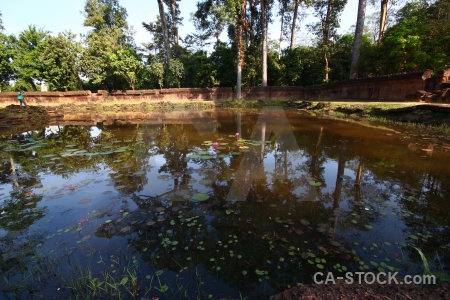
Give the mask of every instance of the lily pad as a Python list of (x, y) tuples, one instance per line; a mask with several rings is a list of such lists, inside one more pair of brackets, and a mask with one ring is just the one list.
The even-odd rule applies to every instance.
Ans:
[(317, 181), (312, 180), (308, 182), (310, 183), (309, 184), (312, 186), (317, 186), (315, 187), (320, 186), (322, 185), (322, 183)]
[(128, 151), (128, 148), (126, 147), (122, 147), (118, 148), (112, 152), (119, 153), (120, 153)]
[(340, 245), (342, 244), (337, 241), (331, 241), (330, 243), (335, 246), (338, 247), (342, 246)]
[(203, 159), (207, 159), (205, 160), (210, 159), (214, 158), (214, 156), (210, 155), (202, 155), (201, 158)]
[(192, 200), (199, 201), (205, 201), (209, 199), (211, 197), (207, 194), (203, 193), (199, 193), (195, 194), (192, 198)]

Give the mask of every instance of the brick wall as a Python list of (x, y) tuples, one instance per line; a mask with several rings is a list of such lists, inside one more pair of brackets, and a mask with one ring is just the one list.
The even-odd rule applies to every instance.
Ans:
[[(306, 87), (265, 87), (243, 88), (242, 93), (244, 99), (260, 99), (289, 100), (293, 99), (308, 100), (340, 100), (395, 101), (418, 100), (417, 91), (424, 89), (424, 71), (415, 73), (402, 74), (379, 77), (343, 81), (332, 83)], [(152, 101), (193, 101), (216, 100), (220, 101), (233, 99), (234, 95), (233, 88), (183, 88), (139, 90), (115, 91), (111, 93), (101, 89), (95, 93), (88, 91), (54, 92), (25, 92), (25, 100), (32, 105), (46, 105), (68, 103), (85, 103), (109, 100), (122, 102), (133, 101), (143, 102)], [(0, 105), (18, 104), (16, 92), (1, 92), (0, 97)]]

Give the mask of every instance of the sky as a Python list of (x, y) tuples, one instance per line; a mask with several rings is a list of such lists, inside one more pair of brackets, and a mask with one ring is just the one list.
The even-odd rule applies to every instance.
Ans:
[[(82, 13), (84, 9), (85, 0), (1, 0), (0, 8), (5, 34), (13, 34), (17, 36), (22, 31), (27, 29), (29, 25), (34, 25), (47, 31), (50, 31), (52, 35), (56, 35), (67, 30), (77, 34), (86, 33), (88, 28), (83, 26), (84, 17)], [(142, 26), (142, 22), (148, 23), (156, 20), (159, 13), (157, 2), (156, 0), (120, 0), (120, 5), (124, 7), (127, 11), (128, 15), (127, 21), (133, 28), (135, 32), (135, 40), (137, 45), (151, 41), (151, 36)], [(183, 24), (179, 29), (179, 35), (183, 37), (190, 33), (194, 32), (194, 28), (190, 19), (190, 14), (195, 11), (197, 0), (181, 0), (179, 3), (182, 16), (184, 17)], [(348, 0), (346, 7), (341, 16), (341, 26), (340, 33), (345, 33), (350, 31), (350, 27), (355, 25), (356, 21), (358, 0)], [(270, 38), (279, 40), (279, 22), (268, 25)], [(310, 23), (307, 19), (303, 24)]]

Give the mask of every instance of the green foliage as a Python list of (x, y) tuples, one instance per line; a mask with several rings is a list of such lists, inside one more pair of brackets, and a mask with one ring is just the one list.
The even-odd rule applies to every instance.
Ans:
[(232, 22), (229, 14), (227, 10), (227, 3), (224, 1), (219, 1), (205, 0), (203, 1), (197, 2), (197, 10), (194, 14), (194, 25), (197, 30), (201, 32), (204, 40), (213, 37), (217, 40), (220, 35), (224, 30), (227, 24)]
[(161, 89), (163, 87), (164, 73), (164, 67), (162, 63), (159, 63), (155, 61), (153, 61), (153, 62), (148, 65), (147, 64), (147, 69), (150, 75), (150, 78), (157, 82), (158, 86)]
[(198, 51), (190, 55), (186, 55), (183, 59), (183, 63), (185, 72), (185, 75), (182, 82), (182, 86), (191, 87), (213, 87), (218, 85), (219, 83), (217, 79), (218, 73), (214, 68), (212, 61), (205, 51)]
[(397, 14), (397, 23), (389, 28), (386, 32), (383, 39), (380, 44), (368, 45), (363, 45), (361, 52), (361, 67), (365, 69), (367, 74), (372, 76), (415, 71), (426, 69), (441, 69), (450, 63), (450, 55), (448, 50), (448, 46), (450, 42), (450, 25), (448, 21), (448, 13), (450, 6), (449, 0), (441, 0), (430, 4), (423, 2), (415, 2), (407, 3)]
[(11, 42), (11, 38), (0, 32), (0, 91), (9, 84), (7, 83), (14, 78), (14, 71), (11, 63), (13, 56), (13, 51)]
[(112, 67), (114, 70), (114, 74), (120, 77), (125, 79), (129, 86), (134, 90), (136, 86), (138, 80), (138, 76), (143, 67), (140, 61), (137, 56), (137, 53), (131, 49), (121, 49), (111, 55), (110, 59)]
[(321, 42), (319, 43), (321, 47), (325, 49), (324, 51), (329, 50), (331, 45), (331, 41), (337, 38), (337, 28), (339, 28), (339, 17), (348, 1), (346, 0), (316, 0), (313, 4), (315, 10), (314, 15), (320, 20), (314, 24), (308, 25), (310, 31), (314, 33), (318, 37)]
[(157, 21), (148, 23), (143, 22), (142, 24), (145, 29), (152, 35), (152, 42), (150, 43), (145, 43), (144, 46), (148, 52), (152, 53), (153, 51), (155, 58), (159, 61), (164, 61), (165, 57), (165, 52), (163, 39), (162, 26), (160, 22), (159, 17), (157, 17)]
[(0, 92), (6, 87), (8, 86), (8, 82), (13, 78), (13, 72), (12, 67), (10, 62), (12, 59), (12, 52), (10, 48), (10, 44), (6, 35), (2, 33), (4, 29), (2, 21), (2, 14), (0, 11)]
[(102, 86), (108, 90), (126, 89), (130, 87), (134, 88), (137, 81), (136, 73), (140, 68), (137, 64), (135, 59), (136, 55), (129, 49), (133, 46), (129, 43), (131, 40), (128, 33), (128, 25), (126, 21), (127, 14), (125, 9), (119, 5), (118, 0), (88, 0), (85, 5), (85, 13), (86, 17), (84, 25), (95, 28), (87, 34), (85, 41), (86, 46), (83, 50), (81, 64), (81, 70), (83, 75), (90, 79), (93, 84), (97, 84)]
[[(261, 84), (262, 44), (261, 15), (259, 6), (247, 6), (245, 14), (240, 14), (243, 1), (229, 0), (220, 1), (204, 0), (198, 3), (193, 19), (197, 32), (180, 39), (184, 44), (177, 45), (175, 39), (177, 31), (176, 27), (180, 22), (178, 6), (167, 14), (168, 29), (171, 40), (172, 62), (164, 69), (160, 63), (166, 59), (160, 20), (143, 25), (153, 36), (152, 41), (144, 45), (146, 49), (139, 49), (135, 45), (126, 20), (127, 13), (117, 0), (86, 0), (84, 25), (90, 29), (80, 42), (71, 32), (61, 33), (54, 36), (32, 24), (17, 36), (7, 36), (2, 32), (3, 26), (0, 12), (0, 90), (38, 90), (37, 85), (44, 81), (48, 83), (50, 90), (70, 91), (82, 88), (115, 90), (163, 87), (235, 87), (237, 76), (238, 44), (242, 58), (242, 86), (257, 86)], [(359, 66), (359, 77), (366, 77), (430, 69), (439, 70), (450, 66), (450, 53), (447, 48), (450, 43), (449, 0), (440, 0), (433, 2), (420, 1), (408, 2), (397, 12), (395, 21), (385, 33), (382, 41), (378, 43), (371, 42), (369, 37), (372, 33), (363, 36)], [(315, 2), (315, 15), (320, 19), (320, 23), (309, 25), (309, 29), (317, 36), (315, 45), (283, 50), (282, 58), (278, 59), (278, 47), (271, 47), (268, 52), (268, 85), (273, 86), (289, 85), (304, 86), (322, 83), (325, 77), (324, 56), (328, 59), (328, 81), (347, 80), (351, 61), (353, 34), (346, 34), (342, 36), (337, 35), (338, 19), (346, 0), (324, 0)], [(288, 1), (281, 1), (285, 23), (283, 35), (288, 37), (292, 12)], [(212, 38), (217, 40), (210, 54), (203, 49), (210, 43)], [(222, 42), (218, 38), (227, 29), (229, 42)], [(165, 1), (165, 8), (171, 8), (171, 2)], [(145, 59), (150, 63), (146, 66), (141, 62)], [(83, 77), (87, 78), (85, 83), (80, 82)], [(270, 19), (274, 9), (268, 15)], [(237, 39), (239, 31), (242, 37)]]
[(347, 80), (350, 73), (350, 69), (352, 56), (352, 47), (354, 39), (354, 36), (350, 34), (346, 34), (341, 36), (334, 45), (329, 59), (330, 63), (330, 70), (329, 77), (334, 81), (341, 80)]
[(44, 78), (45, 66), (43, 61), (42, 49), (43, 51), (42, 44), (48, 36), (48, 32), (45, 31), (34, 26), (29, 26), (28, 29), (20, 33), (18, 39), (12, 41), (14, 54), (14, 58), (12, 64), (17, 79), (24, 84), (26, 84), (31, 89), (36, 91), (37, 89), (35, 82), (41, 82)]
[(392, 29), (387, 31), (383, 42), (385, 47), (389, 49), (388, 58), (391, 62), (387, 67), (391, 67), (393, 72), (403, 70), (416, 70), (420, 68), (419, 63), (421, 61), (426, 61), (428, 54), (421, 49), (422, 43), (420, 36), (420, 32), (421, 30), (418, 17), (412, 17), (411, 19), (403, 21)]
[(279, 59), (278, 60), (278, 55), (277, 53), (273, 51), (269, 51), (267, 61), (268, 59), (268, 85), (271, 86), (279, 86), (283, 84), (282, 80), (283, 76), (283, 73), (282, 66)]
[(4, 28), (2, 20), (2, 14), (0, 11), (0, 31), (4, 30)]
[(233, 49), (228, 47), (224, 42), (219, 41), (214, 45), (214, 50), (211, 54), (210, 57), (213, 69), (216, 74), (216, 79), (220, 87), (231, 87), (235, 86), (236, 82), (236, 68), (235, 53)]
[(114, 74), (115, 69), (113, 67), (111, 63), (111, 57), (121, 49), (121, 46), (119, 40), (123, 35), (122, 31), (118, 28), (102, 29), (98, 32), (93, 32), (85, 39), (86, 46), (83, 50), (82, 54), (81, 67), (82, 74), (95, 84), (101, 84), (106, 90), (123, 89), (126, 85), (125, 80)]
[(169, 73), (169, 78), (168, 83), (170, 87), (180, 87), (180, 83), (182, 78), (183, 78), (184, 72), (184, 67), (182, 62), (178, 59), (172, 59), (170, 62), (168, 69)]
[(285, 85), (296, 86), (307, 86), (321, 83), (324, 75), (323, 67), (321, 65), (322, 56), (320, 54), (314, 47), (306, 46), (302, 46), (292, 49), (287, 49), (281, 59), (284, 70), (284, 75), (283, 82)]
[(120, 6), (118, 0), (87, 0), (85, 4), (85, 17), (84, 26), (93, 27), (95, 31), (100, 31), (106, 28), (110, 28), (115, 27), (120, 28), (124, 30), (128, 30), (128, 25), (126, 20), (127, 14), (126, 9)]
[(46, 40), (39, 45), (41, 59), (44, 67), (42, 77), (49, 86), (49, 90), (60, 91), (67, 91), (80, 89), (81, 81), (78, 75), (79, 69), (79, 54), (81, 51), (81, 45), (75, 41), (75, 34), (68, 32), (57, 35), (57, 37), (47, 36)]

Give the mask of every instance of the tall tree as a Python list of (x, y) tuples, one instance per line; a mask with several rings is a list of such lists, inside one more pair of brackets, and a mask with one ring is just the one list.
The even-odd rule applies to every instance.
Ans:
[(5, 29), (3, 25), (2, 17), (2, 13), (0, 10), (0, 31), (3, 31)]
[(290, 47), (292, 50), (294, 46), (296, 27), (298, 25), (296, 25), (298, 13), (299, 3), (300, 5), (300, 0), (294, 0), (294, 9), (293, 13), (291, 31), (290, 43)]
[(0, 11), (0, 92), (3, 86), (7, 86), (10, 80), (12, 80), (14, 75), (12, 66), (11, 62), (13, 59), (13, 53), (12, 48), (11, 37), (9, 37), (2, 32), (4, 29), (2, 21), (2, 15)]
[(93, 27), (93, 31), (96, 32), (100, 31), (103, 29), (107, 29), (115, 27), (119, 28), (124, 31), (124, 39), (126, 36), (126, 32), (129, 28), (126, 20), (127, 16), (127, 13), (125, 8), (119, 5), (119, 0), (87, 0), (84, 9), (85, 13), (85, 17), (84, 26), (89, 27)]
[(14, 53), (12, 65), (18, 81), (21, 85), (30, 87), (32, 90), (37, 91), (36, 82), (41, 82), (44, 78), (44, 74), (45, 68), (43, 62), (41, 53), (42, 49), (40, 46), (45, 40), (48, 37), (49, 33), (33, 25), (29, 25), (27, 30), (21, 32), (17, 40), (13, 41), (14, 47), (13, 51)]
[(244, 59), (244, 50), (243, 35), (244, 29), (245, 31), (247, 27), (246, 12), (246, 8), (247, 0), (235, 0), (236, 31), (235, 39), (237, 51), (237, 69), (236, 92), (236, 99), (242, 99), (242, 67)]
[(388, 5), (388, 0), (381, 0), (380, 15), (379, 23), (380, 21), (379, 28), (379, 35), (378, 40), (381, 41), (383, 37), (384, 34), (387, 21)]
[[(120, 6), (117, 0), (87, 0), (85, 6), (85, 18), (84, 25), (93, 28), (87, 35), (85, 40), (86, 46), (83, 50), (81, 64), (81, 69), (84, 75), (90, 79), (92, 83), (97, 84), (108, 90), (121, 89), (125, 89), (130, 86), (125, 77), (117, 74), (117, 68), (113, 65), (114, 56), (120, 49), (126, 49), (135, 51), (132, 37), (129, 31), (129, 27), (126, 20), (127, 14), (126, 9)], [(126, 59), (129, 56), (121, 56)], [(117, 67), (117, 60), (114, 63)]]
[(204, 38), (206, 40), (212, 37), (218, 42), (222, 33), (227, 25), (229, 25), (233, 22), (232, 16), (229, 11), (232, 4), (225, 1), (208, 0), (205, 0), (197, 2), (197, 9), (193, 15), (194, 25), (197, 31), (201, 32), (201, 34)]
[(178, 23), (180, 20), (180, 16), (179, 18), (180, 13), (177, 1), (181, 1), (179, 0), (165, 0), (167, 6), (168, 5), (169, 6), (171, 19), (172, 31), (174, 46), (178, 48), (179, 42), (178, 27)]
[(267, 0), (261, 0), (261, 15), (262, 37), (262, 86), (265, 87), (267, 86), (267, 50), (268, 52), (267, 45), (267, 36), (268, 18), (267, 18), (269, 7), (269, 1)]
[(43, 74), (43, 78), (48, 85), (50, 90), (63, 91), (82, 89), (81, 82), (79, 75), (79, 53), (81, 53), (81, 44), (75, 41), (75, 34), (68, 32), (58, 34), (56, 37), (48, 36), (45, 41), (40, 46), (42, 50), (40, 52), (44, 68)]
[(281, 17), (280, 44), (279, 53), (279, 58), (281, 55), (281, 46), (282, 38), (285, 37), (290, 41), (289, 46), (292, 50), (295, 46), (295, 38), (297, 30), (299, 26), (298, 22), (299, 18), (306, 16), (304, 13), (300, 13), (299, 9), (303, 4), (307, 7), (312, 5), (312, 0), (279, 0), (279, 14)]
[(156, 0), (158, 1), (159, 13), (163, 36), (163, 40), (165, 51), (165, 65), (167, 69), (170, 64), (171, 54), (170, 49), (170, 45), (168, 32), (167, 25), (167, 21), (165, 12), (163, 2), (162, 0)]
[(136, 53), (136, 52), (131, 49), (127, 48), (123, 48), (114, 53), (110, 57), (111, 62), (114, 72), (114, 74), (121, 77), (125, 79), (128, 85), (127, 88), (129, 87), (134, 90), (138, 81), (139, 74), (143, 68), (139, 58)]
[(281, 22), (280, 23), (280, 32), (278, 48), (278, 59), (282, 58), (281, 57), (281, 45), (282, 45), (285, 28), (285, 18), (289, 1), (290, 0), (279, 0), (279, 14)]
[(236, 56), (235, 51), (224, 42), (218, 41), (214, 46), (214, 51), (211, 53), (210, 58), (212, 62), (212, 66), (215, 71), (219, 86), (223, 87), (227, 87), (234, 86), (236, 82)]
[(324, 81), (327, 82), (329, 81), (329, 57), (332, 45), (332, 40), (336, 35), (336, 31), (339, 26), (339, 17), (345, 6), (348, 0), (317, 0), (314, 2), (315, 16), (320, 20), (315, 24), (310, 27), (316, 34), (320, 39), (320, 44), (319, 46), (322, 51), (325, 64), (324, 71)]
[(358, 75), (359, 70), (358, 65), (359, 67), (360, 48), (362, 40), (362, 37), (364, 29), (364, 25), (366, 6), (366, 0), (359, 0), (358, 5), (358, 9), (357, 20), (356, 24), (354, 41), (352, 51), (352, 58), (350, 70), (350, 74), (349, 78), (354, 79), (358, 78), (359, 74)]
[[(378, 19), (378, 42), (382, 42), (382, 40), (385, 34), (386, 30), (386, 29), (390, 24), (392, 20), (392, 17), (400, 7), (401, 6), (406, 2), (406, 3), (411, 2), (411, 1), (401, 0), (381, 0), (380, 3), (380, 11)], [(425, 3), (429, 3), (429, 1), (421, 1)], [(413, 2), (411, 3), (418, 2), (422, 2), (420, 1), (412, 1)]]

